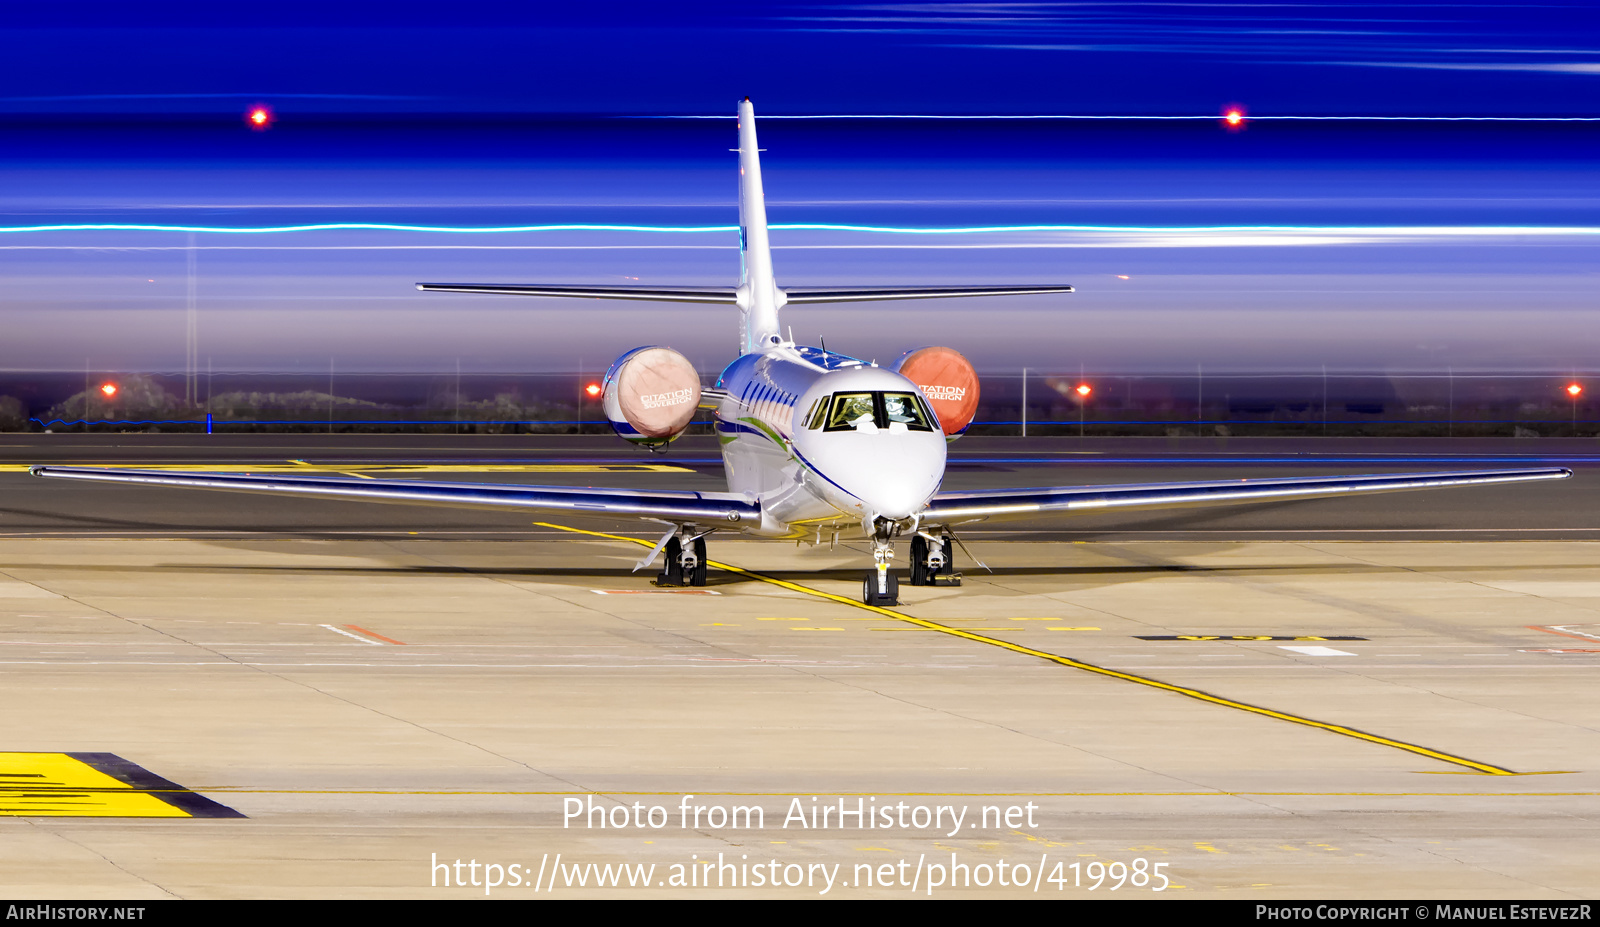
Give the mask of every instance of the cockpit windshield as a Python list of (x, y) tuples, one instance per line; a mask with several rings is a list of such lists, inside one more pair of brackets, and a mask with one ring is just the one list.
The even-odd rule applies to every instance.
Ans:
[(891, 432), (935, 430), (934, 418), (916, 394), (907, 392), (860, 392), (856, 393), (840, 393), (832, 396), (825, 415), (820, 414), (811, 420), (810, 427), (814, 429), (821, 426), (824, 431), (845, 431), (874, 432), (885, 429)]
[(916, 397), (909, 393), (882, 393), (884, 413), (891, 427), (897, 422), (906, 424), (909, 430), (931, 430), (930, 424), (924, 416)]
[(861, 430), (863, 425), (876, 430), (874, 402), (872, 393), (841, 393), (834, 396), (830, 413), (826, 419), (825, 431)]

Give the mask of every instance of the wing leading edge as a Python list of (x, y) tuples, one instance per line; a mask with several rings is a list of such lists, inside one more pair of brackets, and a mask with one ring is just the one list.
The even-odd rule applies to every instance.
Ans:
[[(760, 524), (761, 506), (740, 494), (681, 491), (639, 491), (570, 487), (353, 478), (190, 473), (42, 465), (29, 470), (36, 477), (154, 485), (236, 492), (473, 509), (513, 509), (701, 523)], [(1104, 510), (1133, 510), (1208, 506), (1466, 486), (1564, 479), (1572, 475), (1567, 468), (1530, 468), (1524, 469), (1107, 485), (948, 493), (937, 494), (919, 517), (924, 525), (939, 525)]]
[(468, 483), (337, 477), (313, 477), (237, 474), (175, 473), (129, 469), (35, 466), (29, 472), (38, 477), (104, 482), (129, 483), (262, 494), (475, 509), (520, 509), (570, 514), (644, 518), (705, 524), (719, 523), (736, 524), (761, 522), (761, 507), (740, 494), (681, 491), (643, 491), (485, 483)]
[(1254, 479), (1218, 481), (1128, 484), (946, 493), (936, 494), (920, 517), (923, 524), (946, 524), (1098, 510), (1133, 510), (1235, 504), (1265, 501), (1337, 497), (1347, 495), (1563, 479), (1573, 475), (1567, 468), (1529, 468), (1525, 469)]

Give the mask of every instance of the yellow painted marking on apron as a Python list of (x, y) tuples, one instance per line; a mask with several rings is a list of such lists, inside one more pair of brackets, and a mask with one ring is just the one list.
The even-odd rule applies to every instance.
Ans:
[[(872, 612), (926, 629), (1023, 654), (1084, 671), (1158, 689), (1224, 707), (1318, 729), (1464, 767), (1481, 774), (1504, 776), (1521, 775), (1512, 770), (1344, 726), (1316, 720), (1215, 695), (1203, 691), (1096, 665), (958, 628), (954, 628), (850, 599), (708, 559), (710, 567), (744, 576), (804, 594)], [(535, 522), (538, 526), (652, 547), (649, 541), (547, 523)]]
[(0, 815), (13, 816), (96, 817), (143, 817), (188, 818), (188, 813), (65, 754), (55, 753), (0, 753)]

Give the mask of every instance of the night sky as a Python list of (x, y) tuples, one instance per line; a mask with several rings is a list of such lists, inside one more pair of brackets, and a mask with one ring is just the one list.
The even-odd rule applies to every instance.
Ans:
[[(922, 231), (776, 230), (779, 284), (1074, 283), (1074, 296), (785, 310), (798, 339), (881, 360), (923, 343), (951, 344), (993, 372), (1022, 368), (1119, 373), (1210, 369), (1252, 371), (1578, 371), (1599, 369), (1595, 247), (1600, 235), (1600, 15), (1592, 4), (1302, 4), (1026, 3), (593, 5), (584, 13), (491, 5), (281, 3), (255, 8), (79, 3), (68, 8), (8, 11), (0, 116), (0, 226), (100, 223), (252, 228), (334, 222), (474, 228), (579, 223), (684, 228), (735, 224), (734, 102), (749, 94), (759, 113), (771, 221), (780, 224), (842, 224)], [(54, 230), (0, 233), (6, 370), (181, 370), (189, 262), (193, 250), (202, 361), (218, 370), (395, 372), (595, 370), (637, 343), (673, 344), (710, 372), (733, 358), (737, 319), (720, 308), (418, 294), (414, 281), (731, 284), (737, 272), (734, 233), (594, 230), (479, 234), (370, 230), (254, 234)], [(254, 131), (243, 117), (256, 104), (271, 108), (271, 127)], [(1022, 230), (927, 234), (927, 230), (1024, 225)], [(1236, 105), (1248, 118), (1232, 130), (1217, 117)], [(957, 116), (961, 119), (782, 117)]]

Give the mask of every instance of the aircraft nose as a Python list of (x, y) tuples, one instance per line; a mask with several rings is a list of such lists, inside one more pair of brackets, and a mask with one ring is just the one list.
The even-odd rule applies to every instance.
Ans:
[(907, 518), (921, 510), (939, 486), (942, 475), (942, 467), (931, 466), (927, 455), (905, 455), (885, 453), (876, 460), (870, 472), (859, 474), (855, 494), (880, 516), (895, 519)]

